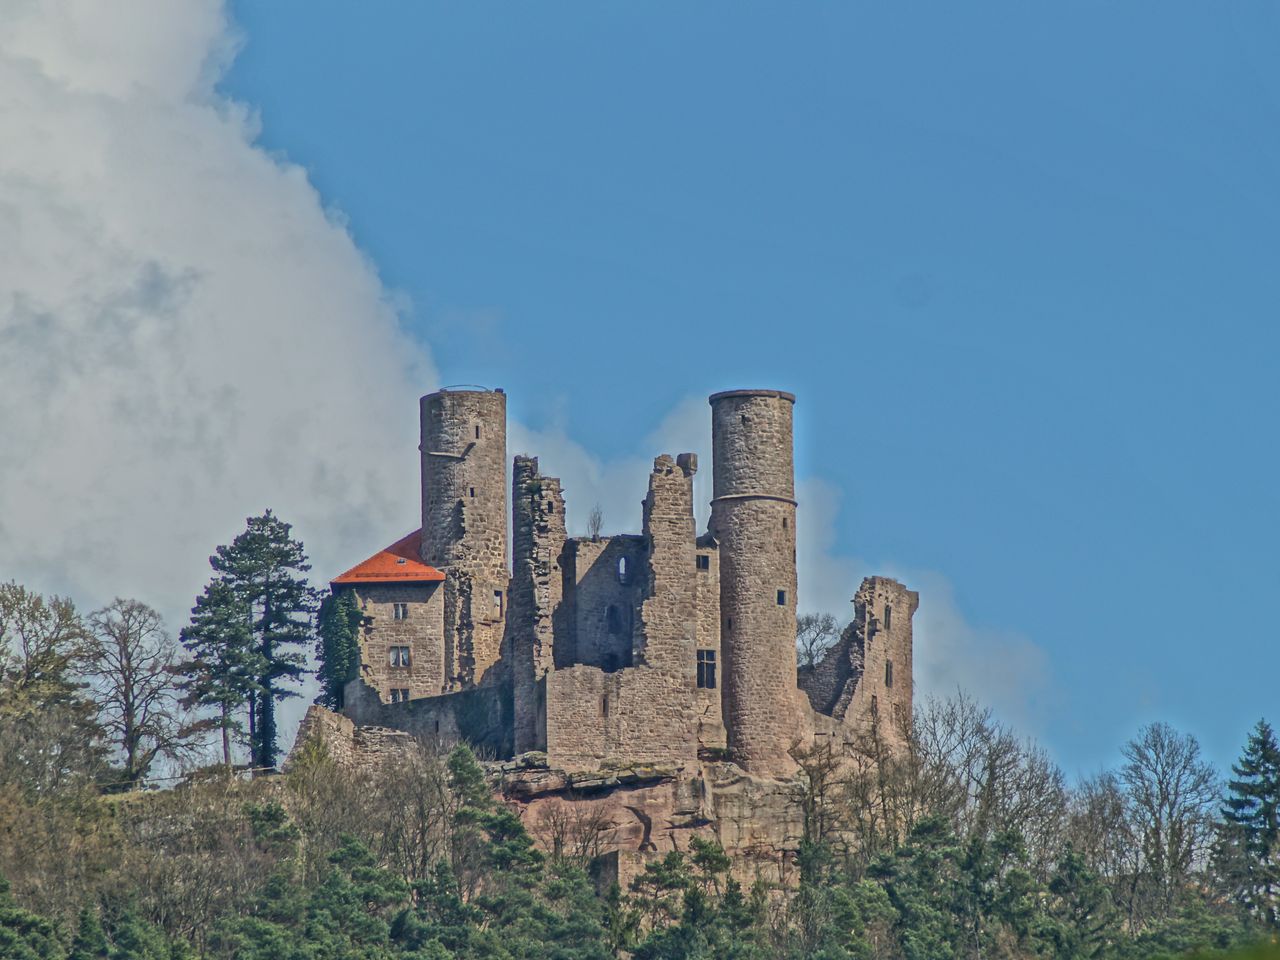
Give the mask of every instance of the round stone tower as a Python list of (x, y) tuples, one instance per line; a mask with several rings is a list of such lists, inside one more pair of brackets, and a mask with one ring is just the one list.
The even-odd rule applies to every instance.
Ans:
[(713, 493), (710, 529), (719, 543), (721, 639), (723, 666), (723, 710), (730, 758), (751, 773), (784, 776), (797, 768), (788, 750), (800, 736), (795, 643), (797, 589), (792, 418), (794, 395), (774, 390), (733, 390), (712, 395)]
[(454, 689), (479, 683), (487, 669), (498, 660), (505, 616), (509, 575), (507, 567), (506, 446), (506, 396), (501, 390), (443, 389), (421, 398), (422, 528), (421, 559), (445, 572), (446, 682)]

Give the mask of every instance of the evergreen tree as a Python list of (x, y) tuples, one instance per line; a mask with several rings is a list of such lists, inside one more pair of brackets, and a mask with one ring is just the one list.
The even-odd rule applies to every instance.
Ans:
[(249, 608), (231, 581), (215, 577), (206, 587), (192, 611), (191, 623), (179, 634), (182, 644), (192, 657), (179, 668), (184, 675), (181, 687), (186, 693), (183, 706), (210, 708), (216, 710), (216, 718), (207, 725), (220, 731), (224, 766), (231, 767), (231, 743), (242, 738), (244, 727), (236, 718), (237, 711), (251, 702), (259, 674), (263, 672), (253, 643)]
[(310, 586), (305, 575), (311, 569), (302, 544), (291, 536), (291, 527), (268, 510), (262, 516), (248, 518), (246, 530), (229, 545), (219, 546), (210, 561), (215, 572), (233, 588), (241, 604), (250, 611), (252, 639), (256, 655), (253, 661), (256, 672), (251, 697), (250, 739), (253, 765), (262, 768), (274, 767), (278, 752), (275, 701), (299, 694), (284, 685), (298, 682), (306, 671), (305, 647), (312, 637), (312, 618), (316, 609), (318, 592)]
[(317, 654), (319, 662), (318, 673), (322, 690), (315, 701), (334, 710), (342, 708), (344, 685), (356, 677), (360, 659), (359, 632), (364, 618), (354, 593), (350, 589), (324, 597), (319, 609)]
[(1255, 918), (1274, 930), (1280, 920), (1277, 898), (1280, 893), (1280, 745), (1271, 726), (1263, 719), (1257, 723), (1238, 762), (1232, 766), (1234, 777), (1229, 781), (1224, 810), (1224, 843), (1230, 850), (1229, 856), (1220, 856), (1220, 862), (1232, 864), (1228, 882), (1237, 898)]

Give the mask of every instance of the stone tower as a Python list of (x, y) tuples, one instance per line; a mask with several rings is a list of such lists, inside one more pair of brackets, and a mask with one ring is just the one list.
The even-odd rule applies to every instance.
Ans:
[(422, 560), (445, 572), (445, 672), (448, 689), (463, 689), (481, 682), (499, 660), (507, 603), (508, 580), (505, 475), (506, 451), (506, 396), (501, 390), (442, 390), (421, 398), (422, 526)]
[(795, 640), (796, 609), (795, 502), (792, 429), (793, 394), (772, 390), (734, 390), (712, 395), (713, 493), (710, 529), (719, 544), (721, 641), (723, 664), (723, 707), (729, 757), (749, 772), (764, 775), (786, 775), (796, 766), (788, 752), (800, 727)]

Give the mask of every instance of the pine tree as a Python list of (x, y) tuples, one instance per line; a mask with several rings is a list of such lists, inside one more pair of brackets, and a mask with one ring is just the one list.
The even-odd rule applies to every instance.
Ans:
[(319, 608), (317, 653), (319, 661), (318, 674), (322, 686), (316, 702), (333, 709), (342, 709), (344, 685), (355, 677), (359, 662), (359, 631), (364, 619), (354, 592), (347, 590), (324, 598)]
[(1235, 867), (1233, 881), (1236, 894), (1252, 915), (1272, 929), (1276, 928), (1280, 913), (1277, 897), (1280, 892), (1280, 748), (1273, 730), (1265, 719), (1258, 722), (1238, 762), (1232, 768), (1235, 777), (1229, 781), (1226, 802), (1223, 810), (1225, 842), (1232, 850)]
[(246, 530), (226, 546), (219, 546), (210, 563), (217, 574), (231, 585), (242, 604), (251, 612), (251, 629), (256, 655), (256, 675), (251, 697), (250, 739), (254, 765), (263, 768), (274, 767), (278, 752), (275, 701), (300, 694), (283, 685), (300, 681), (306, 670), (305, 648), (312, 636), (312, 621), (319, 593), (309, 585), (305, 573), (311, 569), (302, 544), (291, 536), (291, 526), (267, 510), (262, 516), (248, 518)]
[(179, 668), (184, 676), (181, 686), (186, 693), (183, 706), (211, 708), (217, 711), (216, 719), (206, 725), (220, 731), (224, 766), (231, 767), (231, 742), (242, 738), (244, 727), (236, 718), (236, 711), (251, 703), (257, 676), (262, 672), (253, 640), (249, 606), (244, 603), (234, 585), (228, 579), (214, 578), (206, 587), (192, 611), (191, 624), (180, 633), (181, 643), (192, 657)]

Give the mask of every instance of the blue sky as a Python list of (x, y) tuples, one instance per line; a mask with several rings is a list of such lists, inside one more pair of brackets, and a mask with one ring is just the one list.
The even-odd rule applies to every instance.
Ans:
[(1035, 730), (1072, 773), (1107, 763), (1140, 722), (1165, 718), (1197, 734), (1220, 762), (1231, 758), (1256, 717), (1276, 714), (1277, 397), (1280, 123), (1280, 14), (1273, 5), (1137, 4), (324, 4), (280, 1), (233, 6), (245, 43), (222, 89), (260, 110), (263, 143), (305, 167), (390, 287), (405, 294), (409, 329), (429, 344), (442, 380), (504, 385), (516, 416), (534, 427), (554, 423), (602, 458), (625, 454), (683, 397), (741, 385), (779, 386), (798, 393), (798, 471), (831, 482), (843, 495), (834, 533), (841, 550), (879, 567), (940, 573), (968, 623), (1021, 636), (1045, 653), (1051, 712)]

